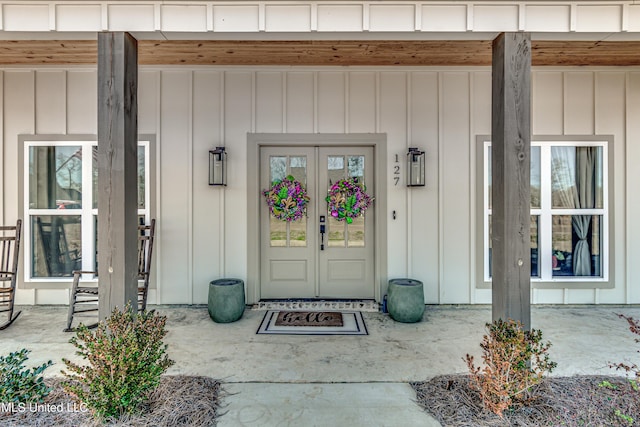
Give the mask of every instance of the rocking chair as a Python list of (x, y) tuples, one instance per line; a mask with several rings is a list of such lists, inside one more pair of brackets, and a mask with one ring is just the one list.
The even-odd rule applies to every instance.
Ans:
[(3, 330), (10, 326), (17, 318), (21, 312), (14, 313), (14, 303), (15, 299), (19, 252), (22, 222), (19, 218), (15, 226), (0, 226), (0, 313), (7, 313), (7, 321), (0, 325), (0, 330)]
[[(68, 312), (67, 325), (63, 332), (73, 332), (72, 324), (75, 317), (97, 317), (98, 307), (98, 284), (94, 283), (80, 286), (79, 282), (82, 274), (92, 274), (97, 277), (97, 272), (90, 271), (77, 270), (73, 272), (73, 280), (70, 295), (70, 300)], [(150, 225), (142, 225), (138, 226), (138, 256), (137, 260), (138, 270), (138, 311), (146, 311), (149, 282), (151, 270), (152, 251), (153, 247), (155, 228), (155, 219), (152, 219)], [(97, 326), (97, 322), (88, 326), (90, 328)]]

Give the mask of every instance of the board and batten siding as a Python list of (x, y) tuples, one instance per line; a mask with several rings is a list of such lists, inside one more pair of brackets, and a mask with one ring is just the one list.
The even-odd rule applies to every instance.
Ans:
[[(491, 134), (491, 71), (487, 68), (376, 68), (207, 67), (173, 68), (141, 68), (139, 82), (139, 133), (156, 135), (156, 179), (154, 190), (158, 227), (154, 262), (157, 288), (150, 293), (149, 303), (177, 304), (206, 303), (209, 281), (223, 277), (247, 277), (246, 157), (247, 133), (387, 133), (388, 146), (387, 175), (389, 212), (380, 213), (388, 222), (388, 277), (412, 277), (425, 283), (425, 302), (433, 304), (490, 304), (491, 290), (475, 288), (476, 206), (476, 135)], [(534, 135), (613, 134), (615, 210), (615, 289), (534, 289), (532, 302), (565, 304), (598, 303), (640, 303), (640, 258), (640, 221), (640, 192), (633, 191), (640, 179), (640, 75), (640, 69), (535, 68), (532, 77), (532, 131)], [(96, 71), (84, 68), (6, 68), (0, 72), (2, 98), (0, 121), (2, 128), (0, 221), (10, 223), (22, 214), (18, 204), (18, 134), (96, 134)], [(415, 146), (426, 150), (427, 186), (408, 190), (403, 184), (407, 148)], [(221, 144), (227, 147), (229, 164), (228, 188), (208, 186), (208, 150)], [(19, 304), (67, 304), (68, 289), (43, 289), (21, 284), (17, 299)], [(402, 173), (399, 185), (394, 187), (392, 171), (397, 154)]]

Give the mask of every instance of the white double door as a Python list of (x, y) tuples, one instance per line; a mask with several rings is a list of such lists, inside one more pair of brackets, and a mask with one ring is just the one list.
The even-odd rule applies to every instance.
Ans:
[(268, 189), (275, 180), (280, 180), (290, 175), (305, 185), (310, 199), (306, 217), (294, 222), (281, 221), (271, 216), (263, 196), (260, 202), (260, 287), (262, 299), (306, 298), (337, 299), (373, 299), (375, 294), (374, 263), (374, 207), (370, 207), (364, 216), (354, 219), (351, 224), (333, 218), (328, 211), (327, 194), (331, 184), (343, 178), (355, 177), (365, 185), (368, 194), (375, 196), (373, 147), (262, 147), (260, 154), (260, 189)]

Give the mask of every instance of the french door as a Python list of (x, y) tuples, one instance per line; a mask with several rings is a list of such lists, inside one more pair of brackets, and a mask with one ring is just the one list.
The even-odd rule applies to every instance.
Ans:
[(262, 147), (260, 155), (260, 189), (269, 189), (272, 182), (291, 175), (305, 186), (310, 200), (307, 206), (307, 216), (292, 222), (282, 221), (271, 216), (263, 197), (260, 202), (260, 286), (262, 299), (304, 298), (339, 299), (374, 299), (374, 208), (370, 207), (364, 216), (354, 219), (350, 224), (332, 217), (328, 211), (328, 204), (325, 199), (331, 185), (341, 179), (355, 177), (366, 186), (367, 193), (375, 196), (373, 147), (359, 147), (338, 146), (334, 147)]

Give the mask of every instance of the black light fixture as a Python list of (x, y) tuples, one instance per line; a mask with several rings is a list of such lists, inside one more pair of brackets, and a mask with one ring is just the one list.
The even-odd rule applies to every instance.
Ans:
[(414, 147), (408, 148), (407, 159), (407, 187), (425, 186), (425, 152)]
[(216, 147), (216, 150), (209, 150), (209, 185), (220, 186), (227, 186), (227, 154), (224, 147)]

